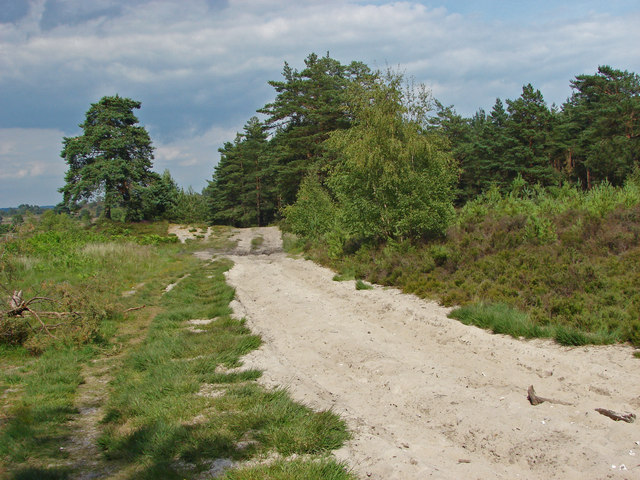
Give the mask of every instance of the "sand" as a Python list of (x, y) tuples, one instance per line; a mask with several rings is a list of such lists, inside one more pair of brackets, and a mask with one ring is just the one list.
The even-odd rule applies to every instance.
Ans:
[[(598, 346), (566, 348), (545, 340), (526, 341), (489, 333), (447, 318), (448, 309), (393, 289), (376, 286), (373, 290), (356, 290), (353, 281), (332, 282), (334, 273), (311, 262), (286, 256), (280, 249), (280, 233), (276, 228), (238, 230), (239, 243), (231, 258), (236, 264), (227, 274), (228, 282), (236, 288), (235, 312), (247, 319), (248, 326), (263, 337), (264, 345), (244, 359), (246, 367), (264, 369), (263, 384), (288, 387), (293, 397), (316, 409), (331, 409), (346, 420), (354, 438), (334, 454), (363, 479), (514, 479), (640, 479), (640, 425), (613, 421), (593, 410), (600, 407), (628, 413), (640, 411), (640, 360), (633, 357), (631, 346)], [(529, 404), (526, 394), (530, 384), (540, 396), (566, 401), (573, 405)], [(263, 236), (263, 246), (251, 252), (251, 237)]]

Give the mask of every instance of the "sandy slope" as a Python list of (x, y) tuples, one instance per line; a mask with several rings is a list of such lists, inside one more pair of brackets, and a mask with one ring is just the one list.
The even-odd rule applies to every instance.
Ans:
[[(265, 240), (261, 253), (278, 251), (279, 235), (277, 229), (241, 230), (233, 267), (228, 273), (228, 280), (236, 289), (235, 311), (247, 318), (249, 326), (264, 337), (265, 346), (245, 359), (247, 365), (264, 369), (266, 384), (287, 386), (295, 398), (319, 409), (331, 408), (345, 418), (354, 434), (348, 445), (337, 453), (362, 479), (489, 479), (498, 478), (549, 479), (640, 479), (640, 425), (612, 421), (593, 410), (598, 407), (635, 412), (640, 411), (640, 360), (633, 358), (631, 348), (619, 346), (566, 349), (546, 341), (523, 341), (491, 334), (447, 318), (447, 309), (391, 289), (356, 291), (353, 282), (333, 282), (333, 273), (308, 261), (289, 258), (282, 253), (249, 256), (251, 236), (261, 234)], [(569, 401), (573, 406), (544, 404), (534, 407), (527, 402), (526, 389), (532, 383), (540, 396)]]

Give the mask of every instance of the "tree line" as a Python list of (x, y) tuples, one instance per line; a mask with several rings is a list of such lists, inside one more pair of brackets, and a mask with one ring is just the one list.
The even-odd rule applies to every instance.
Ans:
[(524, 86), (519, 98), (504, 103), (498, 98), (489, 114), (480, 109), (472, 118), (465, 118), (457, 114), (453, 108), (437, 105), (437, 114), (433, 120), (434, 127), (444, 133), (450, 141), (454, 155), (460, 165), (458, 200), (463, 202), (473, 198), (495, 184), (505, 191), (518, 176), (533, 184), (548, 186), (569, 182), (589, 189), (604, 182), (617, 186), (622, 185), (640, 162), (640, 77), (636, 74), (602, 65), (594, 75), (578, 75), (571, 83), (572, 94), (561, 107), (547, 105), (541, 92), (529, 84)]
[(178, 189), (168, 171), (161, 175), (152, 171), (153, 149), (148, 135), (132, 112), (141, 104), (121, 97), (106, 97), (88, 110), (81, 137), (64, 138), (62, 155), (69, 167), (61, 193), (65, 196), (59, 208), (73, 210), (83, 201), (100, 197), (104, 205), (103, 215), (109, 217), (115, 208), (123, 219), (136, 220), (161, 217), (188, 220), (242, 226), (265, 225), (281, 219), (294, 231), (327, 235), (341, 245), (349, 238), (417, 238), (438, 235), (445, 231), (454, 204), (462, 204), (494, 186), (507, 191), (515, 180), (547, 186), (569, 182), (588, 189), (604, 182), (620, 186), (640, 163), (640, 79), (637, 74), (602, 65), (594, 75), (579, 75), (571, 82), (572, 94), (562, 106), (547, 105), (541, 92), (528, 83), (516, 99), (497, 100), (490, 113), (480, 110), (469, 119), (456, 113), (454, 107), (441, 105), (423, 86), (410, 84), (398, 73), (373, 71), (361, 61), (344, 64), (328, 56), (308, 55), (300, 71), (284, 63), (282, 79), (268, 82), (275, 90), (275, 99), (258, 110), (233, 141), (225, 142), (209, 185), (200, 193)]

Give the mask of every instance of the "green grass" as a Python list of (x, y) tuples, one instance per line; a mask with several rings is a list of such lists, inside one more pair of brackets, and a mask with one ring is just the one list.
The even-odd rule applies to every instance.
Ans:
[(259, 248), (264, 242), (264, 238), (260, 235), (260, 236), (253, 237), (251, 241), (251, 249), (254, 250)]
[[(166, 276), (189, 267), (197, 261), (185, 255), (178, 257), (176, 246), (141, 245), (129, 238), (84, 228), (79, 222), (49, 212), (42, 215), (40, 222), (30, 220), (23, 225), (19, 236), (0, 243), (0, 283), (10, 290), (22, 290), (25, 300), (37, 295), (55, 298), (56, 302), (36, 305), (39, 310), (79, 310), (83, 312), (80, 318), (52, 330), (56, 339), (42, 333), (30, 335), (23, 344), (0, 344), (0, 393), (0, 463), (13, 478), (65, 478), (72, 473), (67, 465), (67, 452), (61, 448), (72, 434), (68, 423), (77, 413), (74, 406), (78, 387), (83, 381), (81, 370), (92, 360), (118, 351), (120, 347), (116, 334), (127, 318), (122, 313), (126, 308), (151, 303), (159, 297)], [(135, 296), (123, 297), (122, 292), (142, 283)], [(6, 472), (0, 466), (0, 477)]]
[(75, 392), (81, 382), (80, 369), (85, 362), (94, 356), (94, 350), (88, 347), (81, 350), (71, 348), (51, 349), (38, 358), (31, 361), (28, 369), (19, 369), (13, 376), (3, 375), (2, 382), (14, 388), (20, 388), (19, 392), (4, 409), (7, 417), (2, 423), (0, 431), (0, 456), (7, 465), (21, 465), (28, 461), (37, 464), (64, 460), (66, 454), (59, 447), (63, 445), (68, 434), (66, 423), (75, 412), (74, 404)]
[[(139, 465), (135, 478), (156, 478), (161, 473), (164, 478), (186, 478), (191, 470), (200, 471), (206, 468), (208, 460), (219, 458), (246, 460), (259, 453), (275, 451), (284, 456), (295, 454), (323, 454), (341, 446), (348, 436), (344, 422), (331, 412), (315, 412), (291, 400), (285, 390), (267, 391), (253, 382), (261, 373), (254, 370), (231, 372), (225, 370), (240, 365), (240, 357), (259, 346), (261, 340), (249, 332), (242, 321), (233, 319), (228, 305), (235, 293), (225, 284), (223, 274), (230, 266), (229, 261), (218, 261), (196, 269), (163, 298), (164, 311), (154, 319), (146, 339), (128, 355), (113, 387), (113, 393), (108, 403), (104, 434), (99, 441), (108, 458), (123, 460)], [(203, 332), (195, 333), (187, 330), (187, 319), (216, 318), (211, 324), (198, 326)], [(197, 395), (203, 388), (212, 395)]]
[(506, 334), (517, 338), (520, 337), (528, 338), (549, 336), (546, 329), (537, 325), (532, 322), (527, 314), (504, 304), (491, 304), (479, 303), (458, 308), (454, 310), (449, 314), (450, 318), (456, 319), (467, 325), (474, 325), (484, 329), (488, 329), (497, 334)]
[(552, 325), (542, 326), (533, 322), (528, 314), (504, 304), (495, 304), (478, 303), (467, 305), (453, 310), (449, 316), (468, 325), (473, 325), (489, 330), (497, 334), (504, 334), (519, 338), (552, 338), (560, 344), (567, 346), (578, 346), (592, 344), (610, 344), (619, 341), (619, 337), (603, 332), (591, 333), (560, 325)]
[(355, 280), (355, 275), (351, 272), (345, 272), (343, 273), (335, 274), (332, 278), (333, 281), (342, 282), (342, 281), (346, 281)]
[(367, 283), (360, 279), (358, 279), (357, 281), (356, 279), (355, 288), (357, 290), (368, 290), (373, 289), (373, 286), (372, 285)]
[(241, 470), (231, 470), (224, 478), (227, 480), (299, 480), (303, 479), (308, 480), (356, 480), (356, 476), (346, 471), (344, 466), (337, 463), (330, 459), (311, 460), (299, 459), (287, 462), (285, 461), (277, 461), (266, 465), (262, 465)]

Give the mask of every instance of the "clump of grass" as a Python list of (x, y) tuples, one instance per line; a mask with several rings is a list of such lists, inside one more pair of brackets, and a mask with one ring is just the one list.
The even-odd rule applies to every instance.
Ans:
[(620, 341), (620, 335), (616, 332), (586, 332), (575, 328), (558, 325), (551, 328), (553, 338), (562, 345), (569, 346), (580, 346), (594, 344), (612, 344)]
[(507, 305), (499, 303), (497, 304), (478, 303), (461, 307), (453, 310), (448, 317), (456, 319), (467, 325), (474, 325), (484, 329), (491, 330), (493, 333), (510, 335), (516, 338), (522, 337), (526, 338), (541, 337), (545, 337), (549, 336), (549, 332), (544, 328), (537, 325), (532, 322), (527, 314)]
[(288, 461), (279, 460), (270, 464), (241, 469), (234, 469), (229, 471), (226, 476), (227, 480), (298, 480), (302, 479), (309, 480), (356, 480), (357, 477), (353, 474), (346, 471), (345, 465), (337, 463), (334, 459), (325, 458), (317, 460), (301, 459), (299, 458), (292, 461)]
[(533, 322), (528, 314), (505, 304), (477, 303), (457, 308), (450, 313), (448, 317), (456, 319), (467, 325), (473, 325), (489, 330), (497, 334), (505, 334), (517, 338), (552, 338), (562, 345), (569, 346), (579, 346), (593, 344), (610, 344), (620, 340), (616, 333), (608, 333), (604, 332), (592, 333), (585, 332), (578, 329), (560, 325), (550, 326), (541, 326)]
[(253, 237), (251, 241), (251, 249), (254, 250), (259, 248), (264, 243), (264, 239), (262, 235), (258, 235), (260, 236)]
[(332, 278), (333, 281), (341, 282), (344, 281), (355, 280), (355, 275), (351, 272), (344, 272), (346, 273), (341, 273), (335, 274)]
[(355, 284), (355, 289), (358, 290), (369, 290), (373, 289), (373, 286), (372, 285), (367, 283), (360, 279), (358, 279)]

